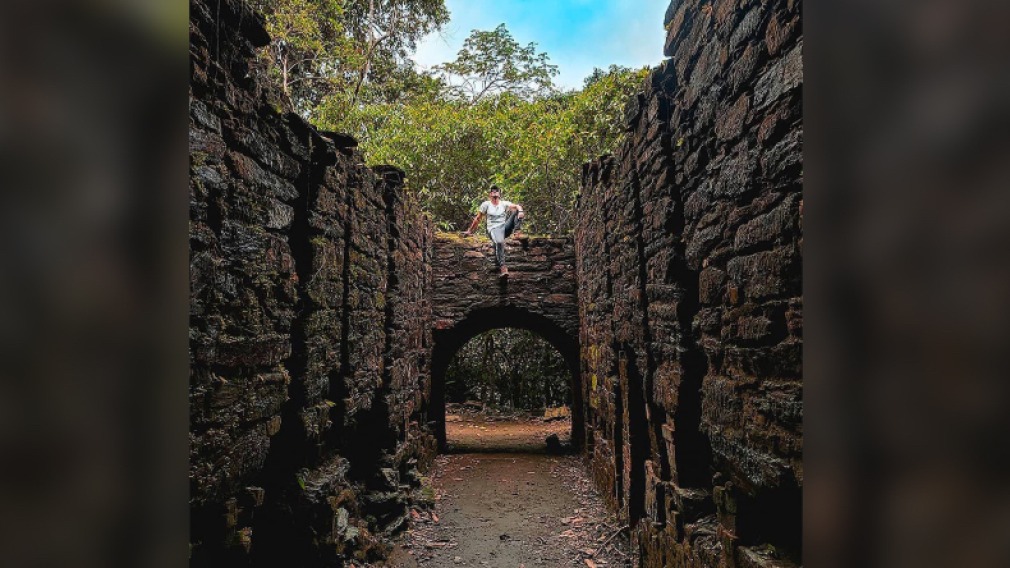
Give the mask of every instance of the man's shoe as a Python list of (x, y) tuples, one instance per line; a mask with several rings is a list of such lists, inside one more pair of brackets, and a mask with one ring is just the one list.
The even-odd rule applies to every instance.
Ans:
[(502, 278), (507, 278), (508, 276), (508, 271), (507, 267), (503, 266), (501, 267), (500, 268), (500, 272), (499, 277)]

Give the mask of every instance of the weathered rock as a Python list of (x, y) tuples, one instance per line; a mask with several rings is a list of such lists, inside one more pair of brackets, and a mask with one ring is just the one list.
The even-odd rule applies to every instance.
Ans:
[[(373, 172), (353, 151), (354, 139), (335, 133), (319, 133), (296, 115), (275, 112), (277, 98), (256, 75), (254, 47), (269, 42), (260, 17), (239, 0), (223, 0), (217, 5), (198, 0), (191, 5), (191, 164), (190, 471), (192, 564), (339, 565), (346, 559), (379, 554), (384, 548), (374, 535), (395, 526), (406, 510), (397, 471), (426, 466), (434, 450), (434, 438), (426, 431), (420, 411), (427, 405), (431, 341), (430, 271), (431, 225), (402, 191), (403, 175), (382, 167)], [(395, 493), (392, 509), (370, 497), (373, 485)]]
[[(488, 309), (497, 311), (522, 310), (543, 317), (574, 337), (578, 334), (578, 318), (575, 294), (575, 253), (572, 240), (565, 238), (545, 238), (537, 237), (520, 240), (512, 238), (506, 242), (506, 254), (510, 273), (507, 279), (499, 278), (494, 262), (494, 255), (491, 242), (485, 237), (462, 238), (448, 233), (439, 233), (436, 237), (432, 267), (434, 280), (434, 318), (441, 320), (450, 320), (455, 325), (472, 317), (475, 312)], [(477, 275), (476, 280), (470, 280), (469, 275)]]
[[(656, 69), (628, 110), (629, 137), (617, 151), (584, 166), (576, 238), (582, 379), (587, 438), (594, 477), (609, 501), (636, 527), (644, 566), (789, 566), (800, 558), (798, 495), (802, 487), (802, 338), (801, 235), (802, 139), (802, 38), (797, 1), (735, 3), (730, 1), (675, 0), (663, 16), (668, 33), (664, 53), (672, 58)], [(660, 79), (671, 73), (681, 81)]]

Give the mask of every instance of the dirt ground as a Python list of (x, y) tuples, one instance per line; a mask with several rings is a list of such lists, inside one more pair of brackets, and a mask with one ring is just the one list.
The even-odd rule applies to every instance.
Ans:
[(415, 511), (401, 545), (399, 565), (436, 568), (461, 566), (514, 568), (553, 567), (622, 567), (638, 566), (628, 543), (627, 532), (607, 510), (588, 477), (581, 457), (574, 455), (547, 455), (543, 438), (554, 432), (567, 441), (570, 428), (568, 420), (529, 422), (470, 419), (447, 421), (447, 433), (457, 452), (463, 448), (496, 449), (494, 453), (458, 453), (439, 456), (435, 462), (430, 479), (435, 505), (432, 511)]
[(567, 447), (571, 437), (571, 418), (566, 418), (547, 421), (489, 417), (474, 413), (461, 413), (446, 415), (446, 436), (448, 448), (451, 453), (483, 452), (534, 453), (543, 453), (546, 449), (546, 438), (555, 433), (562, 444)]

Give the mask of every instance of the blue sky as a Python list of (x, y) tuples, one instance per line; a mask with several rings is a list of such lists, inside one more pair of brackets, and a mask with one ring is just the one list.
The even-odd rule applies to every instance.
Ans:
[(420, 44), (414, 59), (424, 69), (453, 59), (472, 29), (490, 30), (503, 23), (522, 46), (535, 41), (539, 52), (547, 52), (552, 63), (559, 66), (560, 73), (554, 81), (565, 89), (581, 88), (583, 80), (596, 67), (605, 68), (612, 64), (634, 67), (657, 65), (663, 58), (662, 52), (665, 35), (662, 25), (664, 13), (671, 0), (445, 0), (452, 18), (441, 32), (429, 35)]

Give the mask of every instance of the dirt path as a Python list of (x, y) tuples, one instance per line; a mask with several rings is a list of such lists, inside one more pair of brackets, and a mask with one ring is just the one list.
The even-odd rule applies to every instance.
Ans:
[[(469, 453), (438, 456), (433, 467), (430, 483), (435, 494), (435, 510), (416, 512), (402, 544), (409, 561), (402, 564), (434, 568), (461, 566), (515, 568), (550, 567), (628, 567), (638, 565), (632, 556), (626, 534), (613, 516), (608, 513), (589, 479), (580, 456), (558, 456), (541, 453)], [(543, 426), (561, 430), (555, 421), (521, 427), (514, 424), (488, 425), (486, 429), (470, 429), (469, 438), (457, 439), (487, 447), (498, 447), (504, 438), (510, 439), (523, 429), (530, 435), (519, 443), (525, 446), (543, 445)]]
[(484, 416), (471, 414), (455, 415), (449, 414), (446, 418), (447, 443), (450, 453), (486, 452), (521, 453), (543, 453), (546, 449), (546, 438), (552, 434), (558, 436), (560, 443), (567, 446), (571, 436), (571, 419), (544, 421), (490, 419)]

